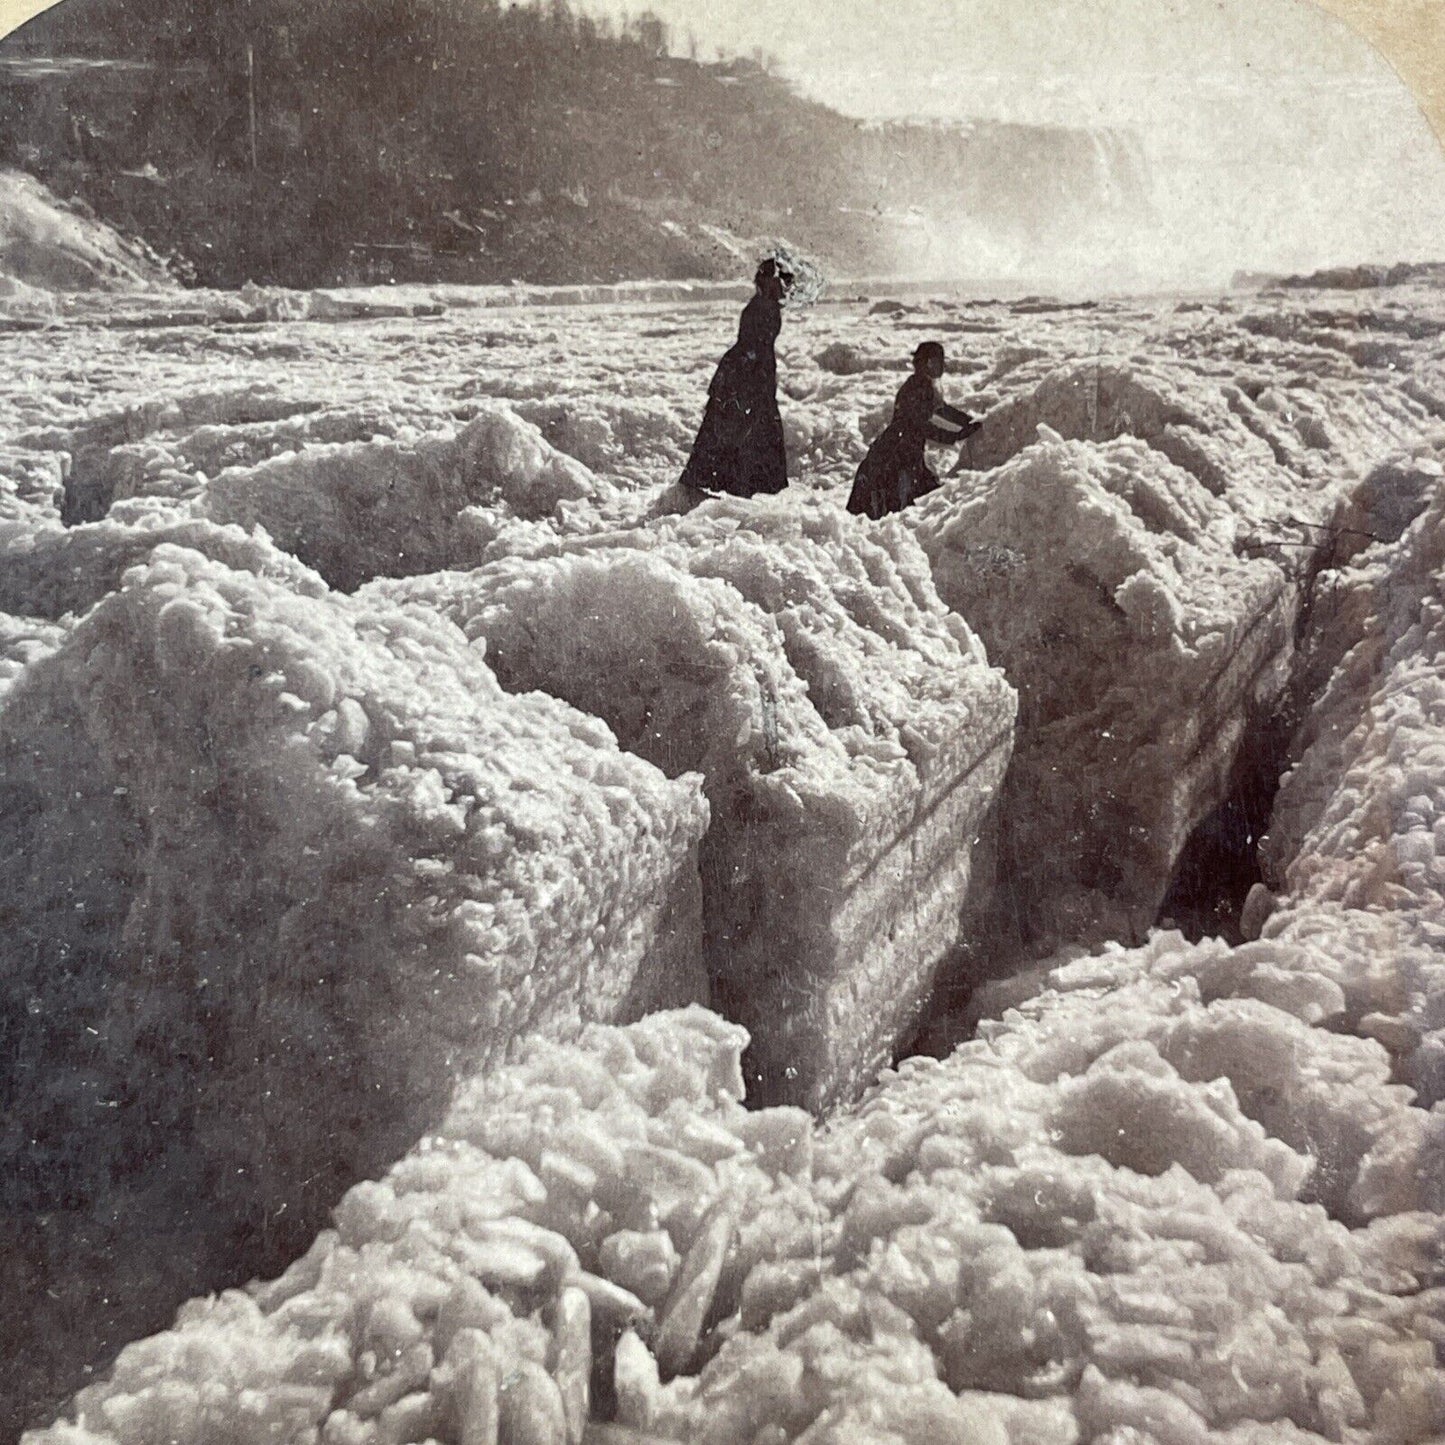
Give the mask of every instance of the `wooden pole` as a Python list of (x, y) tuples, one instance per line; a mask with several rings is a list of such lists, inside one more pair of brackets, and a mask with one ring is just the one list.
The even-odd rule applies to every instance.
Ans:
[(257, 151), (257, 123), (255, 85), (255, 70), (254, 45), (248, 41), (247, 49), (248, 97), (249, 119), (249, 140), (251, 168), (254, 173), (258, 166)]

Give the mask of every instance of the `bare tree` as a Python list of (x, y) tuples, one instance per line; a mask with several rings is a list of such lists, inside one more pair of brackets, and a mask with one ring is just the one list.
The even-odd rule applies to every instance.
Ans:
[(669, 53), (671, 37), (668, 26), (653, 11), (644, 11), (632, 24), (633, 33), (639, 45), (651, 56), (661, 56)]

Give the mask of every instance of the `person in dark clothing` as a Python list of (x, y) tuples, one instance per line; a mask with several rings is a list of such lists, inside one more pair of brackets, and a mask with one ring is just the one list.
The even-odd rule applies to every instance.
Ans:
[(846, 510), (876, 519), (903, 509), (941, 484), (926, 462), (925, 443), (952, 444), (972, 435), (981, 425), (963, 412), (944, 405), (936, 384), (946, 369), (944, 349), (938, 342), (925, 342), (915, 350), (912, 374), (898, 392), (891, 422), (872, 444), (858, 470)]
[(776, 364), (774, 344), (781, 329), (783, 300), (793, 283), (793, 276), (772, 257), (761, 262), (755, 277), (755, 293), (743, 310), (736, 344), (723, 356), (710, 383), (708, 404), (689, 460), (680, 480), (682, 485), (695, 491), (731, 493), (742, 497), (782, 491), (787, 485), (786, 456), (781, 418), (776, 397)]

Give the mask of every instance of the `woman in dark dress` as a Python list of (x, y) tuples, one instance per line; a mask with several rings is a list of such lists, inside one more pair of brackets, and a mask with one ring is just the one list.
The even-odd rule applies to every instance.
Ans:
[(918, 347), (913, 358), (913, 372), (898, 393), (891, 422), (872, 444), (859, 468), (846, 510), (876, 519), (903, 509), (941, 484), (926, 462), (925, 443), (949, 444), (963, 440), (980, 426), (966, 414), (944, 405), (935, 382), (945, 373), (944, 349), (938, 342), (925, 342)]
[(737, 342), (722, 358), (710, 383), (708, 404), (689, 460), (681, 478), (682, 485), (700, 492), (726, 492), (740, 496), (779, 492), (787, 486), (786, 457), (782, 424), (776, 397), (776, 364), (774, 344), (781, 329), (783, 301), (795, 279), (774, 258), (763, 260), (755, 276), (756, 291), (742, 313)]

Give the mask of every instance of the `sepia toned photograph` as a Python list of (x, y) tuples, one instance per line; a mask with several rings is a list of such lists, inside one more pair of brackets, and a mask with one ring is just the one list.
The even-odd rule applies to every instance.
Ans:
[(0, 1445), (1445, 1445), (1445, 2), (1409, 0), (0, 0)]

